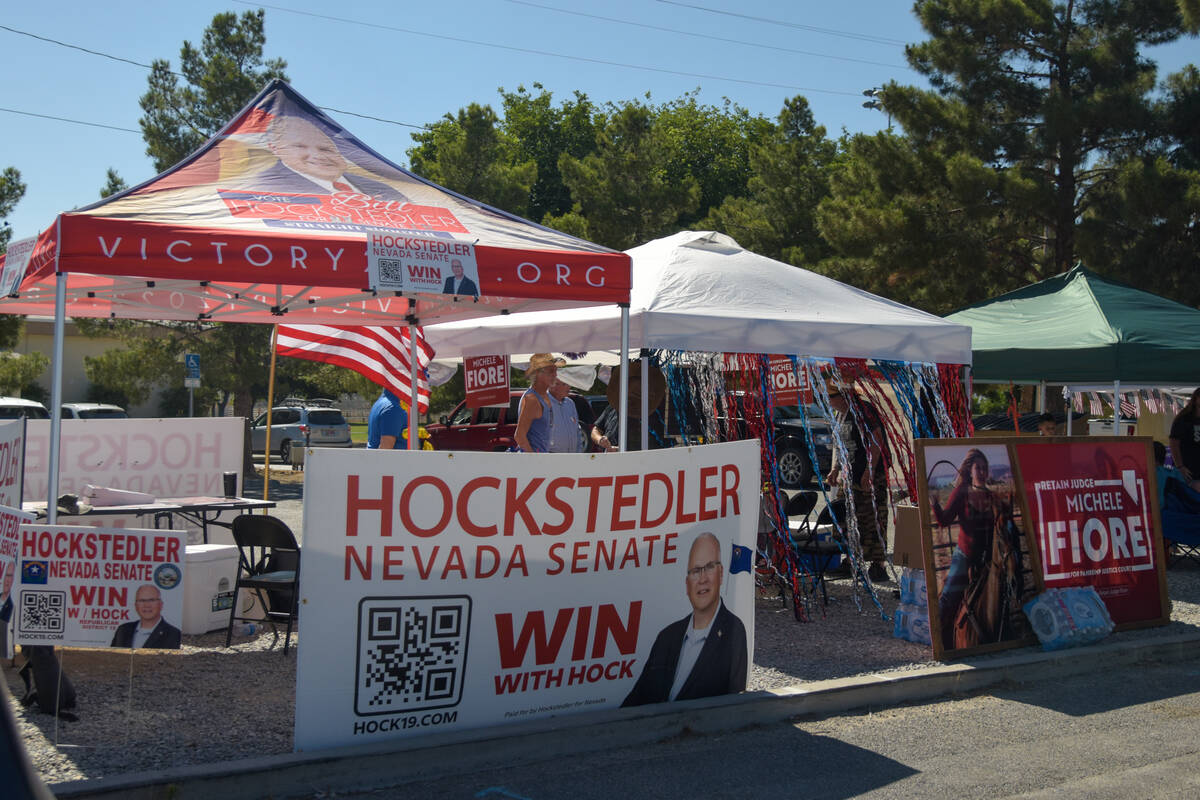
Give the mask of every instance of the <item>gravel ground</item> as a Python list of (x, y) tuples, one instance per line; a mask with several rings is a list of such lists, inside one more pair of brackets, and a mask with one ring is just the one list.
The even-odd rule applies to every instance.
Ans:
[[(284, 656), (270, 633), (237, 639), (226, 649), (224, 631), (200, 636), (184, 636), (181, 651), (154, 653), (73, 649), (60, 652), (62, 661), (79, 694), (78, 722), (61, 721), (19, 706), (23, 685), (11, 663), (5, 661), (3, 670), (17, 724), (36, 771), (48, 783), (291, 752), (295, 697), (295, 654)], [(818, 602), (811, 623), (797, 623), (790, 609), (768, 588), (758, 597), (755, 619), (755, 651), (748, 689), (761, 690), (832, 678), (915, 669), (933, 663), (932, 649), (892, 637), (891, 628), (867, 597), (859, 610), (848, 580), (830, 581), (830, 602), (823, 610)], [(1200, 628), (1200, 569), (1189, 564), (1176, 567), (1167, 572), (1173, 619), (1167, 626), (1115, 634), (1117, 638), (1132, 640), (1168, 635)], [(299, 531), (298, 485), (286, 478), (270, 494), (282, 502), (276, 513)], [(887, 583), (880, 599), (889, 617), (897, 602)], [(974, 664), (1002, 654), (971, 659)]]

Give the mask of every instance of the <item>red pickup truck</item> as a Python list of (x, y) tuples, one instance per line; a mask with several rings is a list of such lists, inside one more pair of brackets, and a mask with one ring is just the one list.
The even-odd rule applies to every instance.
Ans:
[[(520, 399), (525, 389), (515, 389), (510, 391), (510, 402), (507, 407), (493, 406), (476, 409), (468, 408), (463, 400), (449, 415), (441, 417), (440, 422), (426, 426), (434, 450), (478, 451), (504, 451), (515, 444), (514, 436)], [(586, 444), (585, 453), (593, 449), (589, 435), (595, 417), (589, 398), (572, 392), (568, 396), (575, 402), (580, 422), (581, 433)]]

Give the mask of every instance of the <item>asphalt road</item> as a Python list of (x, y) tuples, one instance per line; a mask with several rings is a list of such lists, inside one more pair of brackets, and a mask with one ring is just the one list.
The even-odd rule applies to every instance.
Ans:
[(528, 753), (528, 760), (502, 769), (460, 772), (449, 762), (437, 779), (408, 783), (398, 774), (391, 788), (362, 792), (320, 793), (312, 798), (503, 798), (528, 800), (642, 797), (688, 800), (699, 798), (1007, 798), (1194, 798), (1200, 795), (1200, 664), (1183, 662), (1168, 664), (1148, 663), (1064, 681), (1004, 686), (990, 692), (941, 701), (757, 727), (719, 736), (686, 735), (653, 744), (547, 761)]

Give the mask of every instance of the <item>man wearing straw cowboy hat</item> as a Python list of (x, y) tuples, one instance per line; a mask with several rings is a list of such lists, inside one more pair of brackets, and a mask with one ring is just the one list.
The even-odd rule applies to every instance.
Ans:
[[(592, 442), (603, 452), (616, 452), (619, 448), (619, 402), (620, 366), (613, 368), (606, 393), (608, 406), (597, 419), (591, 433)], [(647, 408), (650, 415), (649, 426), (650, 443), (648, 449), (658, 449), (666, 446), (664, 428), (661, 417), (656, 412), (666, 396), (666, 380), (658, 366), (649, 365), (649, 390)], [(628, 385), (629, 444), (626, 449), (630, 451), (642, 450), (640, 413), (642, 396), (641, 373), (641, 360), (635, 360), (629, 363), (630, 371)]]
[[(841, 485), (849, 491), (859, 532), (864, 560), (870, 562), (868, 577), (874, 583), (888, 580), (884, 539), (888, 506), (886, 442), (885, 433), (877, 410), (870, 403), (854, 394), (850, 385), (840, 386), (833, 380), (827, 378), (826, 385), (831, 407), (836, 415), (835, 422), (849, 463), (841, 464), (840, 448), (834, 448), (833, 464), (826, 480), (830, 486)], [(847, 559), (839, 570), (849, 574), (850, 566)]]
[(548, 353), (534, 353), (525, 374), (530, 382), (530, 387), (522, 396), (519, 406), (517, 427), (513, 437), (522, 452), (549, 452), (553, 426), (553, 401), (547, 392), (557, 378), (557, 367), (565, 365), (564, 359), (557, 359)]

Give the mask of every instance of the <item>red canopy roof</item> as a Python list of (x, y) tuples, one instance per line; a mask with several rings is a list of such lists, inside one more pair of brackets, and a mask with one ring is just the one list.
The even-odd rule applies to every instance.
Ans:
[[(38, 238), (16, 295), (0, 300), (0, 313), (54, 314), (55, 272), (67, 273), (67, 316), (264, 322), (315, 323), (396, 325), (409, 316), (421, 324), (510, 312), (628, 302), (631, 279), (629, 256), (541, 226), (442, 188), (388, 161), (323, 114), (284, 82), (274, 81), (196, 153), (154, 179), (83, 209), (65, 213)], [(16, 259), (8, 281), (16, 282)]]

